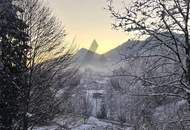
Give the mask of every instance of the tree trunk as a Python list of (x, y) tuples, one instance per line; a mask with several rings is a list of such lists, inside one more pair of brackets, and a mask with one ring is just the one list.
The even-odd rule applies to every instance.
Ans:
[[(189, 58), (190, 55), (188, 55), (188, 58), (186, 60), (187, 72), (186, 77), (186, 81), (189, 87), (190, 90), (190, 58), (189, 60), (190, 56)], [(190, 112), (190, 94), (188, 91), (187, 94), (187, 98), (189, 109)], [(190, 50), (189, 48), (188, 53)]]
[(28, 128), (28, 118), (26, 114), (23, 119), (23, 130), (27, 130)]

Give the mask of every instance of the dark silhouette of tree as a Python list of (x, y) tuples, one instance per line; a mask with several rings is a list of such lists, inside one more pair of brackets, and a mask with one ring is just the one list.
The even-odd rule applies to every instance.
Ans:
[[(35, 124), (45, 123), (54, 118), (60, 111), (59, 105), (64, 103), (63, 99), (57, 98), (57, 93), (66, 86), (72, 86), (66, 89), (72, 91), (76, 85), (68, 85), (68, 82), (76, 77), (77, 69), (71, 66), (71, 62), (74, 50), (73, 48), (66, 49), (66, 45), (63, 43), (63, 39), (66, 35), (62, 23), (58, 22), (51, 12), (49, 7), (45, 6), (43, 2), (39, 0), (2, 0), (0, 3), (0, 56), (0, 79), (1, 77), (0, 86), (0, 128), (3, 130), (27, 130), (31, 125), (31, 129)], [(59, 84), (57, 80), (60, 75)]]
[[(60, 89), (62, 89), (66, 86), (66, 82), (68, 82), (68, 79), (72, 80), (72, 77), (76, 75), (77, 69), (70, 67), (74, 49), (70, 48), (67, 49), (65, 44), (63, 43), (66, 35), (64, 27), (62, 25), (53, 14), (50, 8), (43, 3), (43, 1), (37, 0), (23, 0), (19, 1), (19, 6), (25, 10), (22, 14), (22, 19), (27, 23), (28, 27), (25, 31), (29, 34), (30, 39), (27, 44), (31, 46), (31, 48), (28, 54), (30, 58), (28, 62), (29, 84), (30, 87), (28, 88), (26, 97), (27, 101), (25, 103), (26, 107), (25, 111), (31, 115), (31, 116), (24, 120), (25, 124), (25, 129), (29, 126), (33, 126), (37, 124), (45, 123), (49, 121), (54, 118), (54, 116), (58, 114), (59, 110), (59, 106), (63, 101), (63, 99), (56, 98), (56, 95)], [(59, 79), (59, 83), (61, 86), (57, 84)]]
[(1, 0), (0, 3), (1, 10), (0, 21), (0, 39), (1, 57), (1, 61), (2, 67), (0, 71), (0, 125), (0, 129), (3, 130), (10, 130), (15, 129), (15, 122), (19, 119), (21, 115), (26, 114), (24, 113), (20, 113), (20, 107), (18, 107), (22, 104), (22, 100), (24, 99), (25, 90), (28, 86), (28, 82), (26, 82), (28, 79), (28, 74), (26, 73), (28, 69), (27, 66), (28, 55), (29, 47), (27, 44), (28, 38), (28, 34), (24, 31), (27, 27), (26, 23), (22, 20), (20, 18), (20, 14), (24, 11), (13, 3), (15, 1), (11, 0)]

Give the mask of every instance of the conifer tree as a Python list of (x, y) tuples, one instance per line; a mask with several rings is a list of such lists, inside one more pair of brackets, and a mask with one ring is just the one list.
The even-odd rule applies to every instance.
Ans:
[[(20, 103), (21, 105), (25, 94), (24, 88), (27, 87), (27, 79), (26, 81), (27, 75), (27, 53), (29, 48), (27, 45), (28, 35), (24, 32), (27, 27), (25, 23), (19, 18), (19, 14), (21, 14), (22, 10), (16, 6), (15, 1), (13, 0), (1, 0), (0, 3), (0, 44), (1, 52), (0, 59), (2, 66), (0, 69), (0, 129), (3, 130), (9, 130), (22, 129), (16, 126), (17, 125), (16, 121), (21, 120), (19, 119), (20, 115)], [(23, 113), (21, 114), (25, 114), (27, 113)]]

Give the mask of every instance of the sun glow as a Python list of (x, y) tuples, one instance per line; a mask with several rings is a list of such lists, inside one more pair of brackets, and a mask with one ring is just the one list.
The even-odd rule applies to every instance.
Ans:
[[(64, 24), (66, 28), (67, 34), (68, 34), (65, 41), (68, 43), (72, 43), (73, 39), (75, 39), (75, 44), (81, 48), (89, 48), (91, 44), (94, 39), (98, 42), (99, 46), (97, 50), (97, 53), (102, 54), (114, 48), (127, 41), (130, 37), (130, 35), (123, 32), (112, 29), (111, 24), (113, 22), (108, 11), (104, 9), (106, 6), (106, 0), (47, 0), (49, 4), (54, 12), (54, 13)], [(117, 0), (118, 4), (120, 3), (120, 0)]]

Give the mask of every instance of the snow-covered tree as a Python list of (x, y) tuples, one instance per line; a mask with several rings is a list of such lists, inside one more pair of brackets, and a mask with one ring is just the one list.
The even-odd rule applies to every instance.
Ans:
[(23, 99), (25, 99), (25, 93), (28, 86), (28, 81), (27, 83), (28, 78), (27, 69), (27, 65), (29, 46), (27, 45), (28, 37), (27, 32), (26, 34), (25, 30), (27, 27), (26, 23), (22, 20), (20, 18), (20, 14), (21, 14), (23, 10), (14, 4), (15, 0), (1, 0), (0, 3), (0, 13), (1, 11), (0, 20), (0, 38), (1, 58), (0, 60), (2, 64), (2, 67), (0, 71), (0, 106), (0, 129), (5, 130), (20, 129), (15, 122), (16, 122), (22, 118), (24, 118), (26, 113), (22, 112), (21, 113), (20, 106), (23, 105)]
[[(178, 66), (172, 70), (174, 72), (169, 71), (167, 75), (160, 72), (159, 78), (164, 77), (179, 76), (180, 74), (180, 77), (171, 83), (171, 80), (169, 80), (162, 85), (170, 87), (177, 88), (184, 92), (183, 94), (175, 93), (169, 93), (168, 96), (175, 96), (184, 98), (190, 102), (190, 66), (190, 53), (189, 32), (189, 28), (190, 0), (155, 0), (151, 1), (147, 0), (138, 0), (133, 1), (131, 6), (125, 7), (121, 12), (116, 10), (112, 4), (113, 0), (110, 0), (108, 7), (112, 15), (116, 20), (114, 27), (117, 28), (121, 28), (129, 32), (133, 32), (139, 34), (144, 37), (151, 36), (151, 38), (147, 40), (146, 47), (143, 54), (142, 52), (138, 57), (150, 59), (149, 62), (153, 59), (161, 59), (163, 63), (153, 69), (157, 70), (165, 67), (165, 73), (167, 68), (170, 66)], [(156, 52), (154, 53), (144, 53), (151, 50)], [(143, 80), (148, 80), (153, 83), (153, 82), (148, 79), (154, 79), (150, 77)], [(154, 85), (161, 87), (160, 84), (154, 83)], [(138, 59), (136, 55), (136, 57), (129, 57), (135, 59)], [(138, 75), (139, 79), (143, 79), (143, 78)], [(163, 64), (165, 60), (168, 64)], [(158, 62), (153, 65), (155, 66), (158, 65)], [(158, 77), (158, 76), (153, 78), (158, 78)]]
[[(180, 100), (185, 99), (188, 103), (190, 109), (190, 58), (189, 27), (190, 1), (188, 0), (135, 0), (131, 2), (131, 5), (127, 5), (123, 4), (124, 8), (118, 11), (113, 5), (114, 0), (109, 0), (108, 9), (111, 13), (111, 15), (115, 18), (115, 22), (113, 26), (118, 29), (122, 29), (126, 32), (131, 32), (142, 38), (146, 40), (142, 42), (139, 41), (134, 47), (138, 51), (135, 51), (133, 55), (121, 54), (125, 57), (125, 61), (129, 63), (127, 64), (132, 64), (130, 70), (128, 68), (128, 73), (122, 76), (131, 77), (135, 84), (139, 84), (141, 81), (141, 86), (149, 88), (149, 91), (143, 94), (139, 93), (143, 96), (154, 97), (153, 100), (159, 104), (163, 103), (162, 98), (166, 101), (166, 97), (175, 97), (174, 102), (176, 99)], [(181, 122), (183, 122), (184, 117), (182, 117)], [(137, 92), (136, 96), (139, 94)]]

